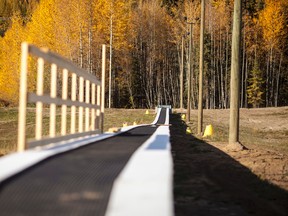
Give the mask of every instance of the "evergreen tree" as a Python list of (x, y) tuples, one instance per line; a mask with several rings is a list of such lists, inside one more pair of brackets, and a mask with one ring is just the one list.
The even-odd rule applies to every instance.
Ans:
[(262, 73), (259, 67), (258, 61), (256, 60), (255, 60), (253, 68), (251, 72), (251, 76), (248, 80), (247, 94), (248, 100), (248, 104), (250, 104), (254, 107), (252, 108), (259, 108), (259, 107), (263, 101), (262, 96), (264, 92), (262, 90), (262, 84), (264, 83)]

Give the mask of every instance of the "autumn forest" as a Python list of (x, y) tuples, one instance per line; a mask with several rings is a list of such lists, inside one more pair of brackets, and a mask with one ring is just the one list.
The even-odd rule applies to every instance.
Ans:
[[(190, 67), (188, 59), (191, 53), (191, 77), (192, 81), (191, 102), (192, 108), (197, 108), (198, 98), (199, 51), (200, 37), (200, 0), (180, 0), (176, 1), (162, 0), (20, 0), (0, 0), (0, 106), (13, 106), (18, 104), (19, 87), (20, 47), (23, 40), (41, 47), (47, 47), (54, 52), (64, 56), (100, 79), (101, 67), (101, 44), (107, 44), (107, 74), (110, 64), (112, 75), (112, 107), (139, 108), (151, 108), (159, 104), (170, 104), (174, 107), (180, 107), (180, 70), (184, 69), (184, 107), (187, 102), (187, 72)], [(242, 23), (240, 103), (241, 107), (257, 107), (288, 106), (288, 0), (243, 0)], [(218, 108), (229, 108), (230, 76), (233, 10), (233, 0), (206, 0), (204, 47), (204, 71), (203, 104), (205, 108), (213, 109)], [(36, 77), (32, 67), (29, 73), (29, 88), (34, 90)], [(189, 54), (189, 40), (192, 36), (191, 52)]]

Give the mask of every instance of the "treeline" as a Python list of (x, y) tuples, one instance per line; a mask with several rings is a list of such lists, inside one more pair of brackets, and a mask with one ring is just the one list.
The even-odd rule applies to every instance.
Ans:
[[(180, 68), (184, 67), (184, 107), (187, 99), (187, 83), (186, 76), (188, 68), (189, 48), (189, 38), (192, 33), (192, 66), (192, 92), (191, 99), (193, 108), (197, 108), (198, 100), (199, 34), (200, 0), (171, 1), (153, 0), (69, 0), (15, 1), (12, 8), (12, 1), (5, 1), (1, 0), (0, 4), (5, 6), (0, 13), (1, 20), (0, 57), (0, 100), (8, 104), (16, 104), (18, 100), (20, 45), (22, 41), (27, 41), (42, 47), (46, 47), (65, 56), (94, 75), (100, 78), (101, 64), (101, 44), (112, 44), (112, 59), (111, 63), (112, 81), (112, 107), (153, 107), (158, 104), (170, 104), (174, 107), (180, 107)], [(241, 82), (241, 107), (283, 106), (288, 104), (288, 27), (288, 0), (246, 0), (243, 4), (243, 24)], [(229, 93), (231, 50), (231, 44), (233, 0), (206, 0), (205, 43), (204, 90), (204, 107), (209, 108), (229, 108)], [(31, 69), (28, 88), (33, 89), (35, 85), (35, 75)], [(182, 39), (184, 43), (184, 65), (181, 65), (181, 59)], [(191, 33), (188, 22), (193, 22)], [(108, 52), (108, 69), (110, 61)]]

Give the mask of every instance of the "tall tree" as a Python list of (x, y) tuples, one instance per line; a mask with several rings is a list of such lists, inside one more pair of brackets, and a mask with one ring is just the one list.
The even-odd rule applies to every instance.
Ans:
[(0, 60), (0, 99), (15, 104), (18, 102), (19, 77), (19, 71), (20, 63), (19, 65), (20, 51), (20, 47), (24, 37), (23, 26), (22, 27), (23, 20), (19, 14), (15, 14), (12, 18), (12, 24), (11, 28), (7, 31), (5, 35), (5, 39), (0, 39), (1, 43)]
[[(187, 33), (190, 33), (184, 17), (194, 22), (192, 32), (192, 70), (191, 79), (192, 85), (191, 102), (192, 108), (196, 108), (198, 101), (199, 74), (200, 22), (195, 22), (200, 16), (200, 0), (173, 1), (133, 0), (50, 0), (40, 1), (36, 0), (22, 1), (15, 0), (7, 1), (0, 0), (0, 16), (8, 17), (8, 20), (0, 19), (1, 42), (0, 57), (0, 72), (1, 98), (11, 103), (16, 103), (17, 99), (5, 85), (7, 77), (13, 74), (11, 84), (17, 89), (18, 70), (16, 61), (20, 58), (19, 54), (20, 42), (26, 40), (40, 47), (44, 46), (68, 58), (89, 72), (99, 77), (101, 69), (101, 53), (100, 44), (109, 44), (111, 15), (113, 15), (113, 59), (112, 66), (113, 76), (112, 83), (114, 92), (113, 103), (118, 107), (152, 107), (161, 103), (168, 103), (174, 106), (179, 106), (180, 86), (180, 69), (183, 64), (184, 74), (184, 107), (187, 103), (187, 78), (188, 40)], [(250, 0), (244, 1), (243, 34), (243, 42), (241, 48), (241, 84), (241, 107), (248, 107), (247, 88), (250, 84), (255, 59), (257, 59), (261, 78), (265, 83), (261, 86), (265, 102), (261, 106), (276, 106), (287, 105), (288, 91), (288, 81), (287, 77), (288, 65), (287, 51), (288, 36), (288, 4), (287, 0)], [(230, 101), (229, 90), (230, 83), (231, 55), (230, 50), (231, 42), (233, 1), (221, 0), (207, 0), (206, 17), (208, 21), (205, 27), (204, 65), (203, 104), (208, 108), (229, 108)], [(184, 65), (181, 61), (181, 55), (182, 37), (184, 41)], [(18, 11), (18, 18), (9, 19)], [(32, 66), (31, 76), (35, 70)], [(28, 80), (33, 83), (34, 77)]]
[(262, 28), (264, 41), (267, 54), (266, 59), (267, 59), (266, 74), (266, 106), (272, 106), (273, 104), (277, 105), (277, 101), (275, 104), (275, 98), (279, 98), (278, 97), (279, 86), (276, 84), (280, 81), (277, 80), (279, 76), (279, 70), (275, 70), (275, 66), (280, 64), (281, 56), (283, 52), (283, 47), (285, 47), (286, 40), (287, 36), (287, 14), (285, 14), (285, 5), (287, 5), (287, 1), (278, 0), (278, 1), (266, 0), (264, 9), (259, 13), (259, 23)]
[(262, 96), (264, 92), (263, 91), (262, 86), (263, 82), (264, 84), (261, 71), (259, 67), (258, 62), (256, 59), (254, 63), (253, 70), (251, 71), (251, 75), (249, 79), (248, 80), (247, 94), (248, 100), (248, 104), (250, 104), (254, 107), (252, 108), (259, 108), (259, 107), (263, 101)]

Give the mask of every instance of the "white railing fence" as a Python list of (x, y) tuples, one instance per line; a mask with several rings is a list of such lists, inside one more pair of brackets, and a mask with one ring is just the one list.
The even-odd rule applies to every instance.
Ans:
[[(105, 72), (106, 46), (102, 45), (102, 84), (96, 77), (75, 65), (70, 61), (60, 56), (45, 49), (40, 49), (30, 44), (24, 42), (22, 46), (20, 84), (19, 107), (18, 132), (18, 142), (17, 151), (23, 151), (29, 147), (33, 147), (46, 144), (53, 143), (89, 135), (97, 134), (103, 132), (104, 118), (105, 84)], [(27, 103), (36, 103), (35, 139), (28, 142), (26, 140), (26, 125)], [(28, 92), (27, 88), (28, 66), (29, 55), (31, 55), (37, 58), (37, 79), (36, 92)], [(49, 136), (43, 136), (43, 105), (48, 105), (49, 109)], [(44, 85), (45, 67), (48, 63), (50, 68), (50, 94), (44, 94)], [(59, 134), (56, 133), (57, 113), (56, 114), (57, 106), (61, 108), (61, 130)], [(57, 87), (60, 82), (63, 85)], [(60, 89), (60, 95), (56, 91)], [(70, 125), (68, 119), (70, 115)]]

